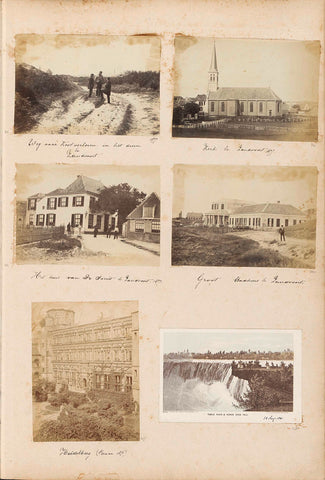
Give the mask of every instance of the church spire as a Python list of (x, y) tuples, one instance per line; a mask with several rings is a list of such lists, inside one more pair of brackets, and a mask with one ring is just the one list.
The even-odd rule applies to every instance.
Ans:
[(214, 91), (215, 91), (219, 88), (218, 83), (218, 76), (219, 74), (217, 65), (216, 48), (215, 42), (214, 41), (213, 47), (210, 66), (208, 74), (208, 93)]
[(216, 52), (216, 47), (215, 42), (214, 42), (212, 54), (211, 59), (210, 67), (209, 72), (216, 72), (218, 73), (217, 63)]

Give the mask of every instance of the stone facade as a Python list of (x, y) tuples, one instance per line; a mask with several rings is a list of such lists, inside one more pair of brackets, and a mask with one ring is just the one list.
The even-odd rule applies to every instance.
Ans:
[(113, 319), (102, 318), (91, 323), (75, 325), (74, 320), (75, 315), (73, 311), (62, 309), (53, 309), (48, 311), (45, 317), (33, 332), (33, 381), (43, 378), (55, 383), (57, 389), (64, 385), (68, 386), (69, 390), (83, 392), (94, 389), (132, 395), (133, 401), (139, 403), (139, 366), (138, 343), (138, 311), (126, 317)]

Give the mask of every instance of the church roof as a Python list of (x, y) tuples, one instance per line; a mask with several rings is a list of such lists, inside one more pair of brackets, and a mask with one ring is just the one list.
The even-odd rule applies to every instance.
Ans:
[(224, 87), (217, 90), (209, 92), (209, 100), (281, 100), (273, 91), (270, 87), (265, 88), (263, 87)]
[(70, 184), (69, 186), (64, 189), (60, 188), (54, 190), (47, 194), (47, 196), (60, 195), (75, 194), (88, 193), (99, 194), (105, 187), (102, 182), (83, 175), (78, 175), (75, 181)]
[(216, 53), (216, 47), (214, 42), (214, 44), (211, 59), (210, 67), (209, 72), (218, 72), (217, 64)]
[(289, 204), (273, 203), (264, 203), (260, 204), (252, 205), (247, 205), (239, 208), (234, 211), (233, 215), (242, 214), (255, 214), (266, 213), (270, 214), (291, 215), (301, 215), (299, 216), (306, 215), (302, 211), (293, 206)]

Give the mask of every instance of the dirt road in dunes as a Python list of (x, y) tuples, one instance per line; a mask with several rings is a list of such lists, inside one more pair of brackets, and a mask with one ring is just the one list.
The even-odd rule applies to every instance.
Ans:
[(159, 134), (159, 95), (152, 93), (123, 93), (125, 94), (112, 93), (111, 98), (111, 103), (107, 104), (106, 95), (104, 101), (99, 98), (94, 96), (89, 99), (87, 91), (82, 91), (78, 97), (70, 102), (54, 101), (49, 110), (39, 117), (38, 123), (30, 132), (40, 134), (45, 133), (51, 134), (116, 135), (146, 135), (150, 136)]

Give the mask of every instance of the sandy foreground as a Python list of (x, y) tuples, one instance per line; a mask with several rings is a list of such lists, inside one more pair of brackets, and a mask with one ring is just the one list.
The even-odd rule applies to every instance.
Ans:
[(92, 98), (88, 99), (88, 91), (83, 90), (77, 98), (71, 101), (68, 106), (59, 100), (53, 102), (50, 109), (38, 118), (38, 124), (32, 129), (30, 133), (41, 134), (69, 134), (120, 135), (146, 135), (150, 136), (159, 134), (159, 94), (149, 92), (143, 93), (112, 93), (111, 98), (111, 104), (107, 103), (106, 94), (104, 101), (97, 97), (93, 94)]
[(315, 240), (302, 239), (286, 236), (286, 242), (280, 242), (279, 235), (277, 231), (246, 230), (248, 231), (231, 233), (237, 236), (248, 238), (257, 241), (262, 248), (266, 248), (278, 252), (284, 256), (297, 259), (302, 261), (311, 268), (315, 268)]

